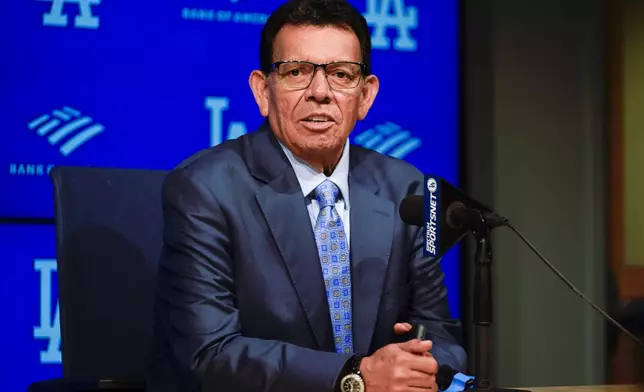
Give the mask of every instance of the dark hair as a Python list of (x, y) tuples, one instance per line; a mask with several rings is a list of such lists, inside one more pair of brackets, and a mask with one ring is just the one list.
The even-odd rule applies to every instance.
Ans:
[(260, 68), (267, 76), (270, 72), (273, 61), (273, 43), (280, 29), (285, 25), (295, 25), (334, 26), (351, 29), (359, 39), (362, 61), (365, 65), (367, 76), (371, 71), (370, 63), (371, 45), (371, 38), (366, 20), (359, 11), (345, 0), (289, 0), (272, 13), (266, 22), (261, 32), (260, 51)]

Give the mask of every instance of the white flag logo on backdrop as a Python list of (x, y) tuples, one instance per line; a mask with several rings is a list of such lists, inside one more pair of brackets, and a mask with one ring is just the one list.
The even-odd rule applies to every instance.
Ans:
[(416, 7), (406, 6), (404, 0), (367, 0), (366, 12), (364, 16), (368, 24), (373, 27), (372, 42), (372, 48), (377, 49), (387, 50), (391, 49), (391, 40), (386, 34), (387, 29), (396, 29), (397, 35), (393, 43), (393, 48), (398, 51), (417, 51), (417, 42), (411, 35), (411, 30), (418, 28), (418, 13)]
[(411, 132), (403, 128), (399, 125), (388, 120), (387, 122), (377, 125), (362, 132), (355, 136), (354, 143), (358, 145), (395, 158), (402, 159), (422, 145), (422, 141), (418, 138), (413, 136)]
[(43, 15), (43, 25), (47, 26), (62, 27), (68, 26), (68, 16), (63, 13), (63, 8), (66, 3), (75, 4), (78, 6), (78, 13), (74, 19), (74, 28), (99, 29), (99, 17), (93, 15), (92, 6), (100, 5), (101, 0), (43, 0), (46, 1), (51, 1), (51, 7), (49, 12)]
[(71, 154), (77, 149), (104, 131), (105, 127), (101, 124), (94, 121), (91, 117), (84, 115), (78, 110), (68, 106), (64, 106), (60, 109), (53, 110), (50, 114), (43, 114), (32, 120), (28, 124), (29, 129), (35, 131), (38, 136), (45, 137), (52, 146), (59, 147), (59, 151), (63, 156), (67, 156)]

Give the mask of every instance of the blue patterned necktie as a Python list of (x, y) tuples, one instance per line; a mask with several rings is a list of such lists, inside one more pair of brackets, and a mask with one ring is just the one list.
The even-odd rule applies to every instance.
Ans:
[(336, 353), (353, 353), (352, 330), (351, 274), (350, 267), (349, 248), (343, 223), (335, 208), (335, 203), (339, 194), (339, 188), (331, 180), (326, 180), (315, 189), (316, 200), (321, 208), (315, 226), (315, 235), (326, 291), (333, 331)]

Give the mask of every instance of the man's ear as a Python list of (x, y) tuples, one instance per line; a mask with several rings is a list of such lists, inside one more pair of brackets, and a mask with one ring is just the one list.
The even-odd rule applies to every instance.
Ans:
[(268, 116), (269, 101), (268, 80), (262, 72), (258, 70), (254, 70), (250, 75), (249, 80), (249, 84), (261, 114), (264, 118)]
[(378, 93), (379, 89), (379, 82), (378, 78), (374, 75), (368, 75), (365, 79), (364, 85), (362, 86), (360, 104), (358, 112), (358, 119), (362, 120), (366, 117), (369, 110), (373, 104)]

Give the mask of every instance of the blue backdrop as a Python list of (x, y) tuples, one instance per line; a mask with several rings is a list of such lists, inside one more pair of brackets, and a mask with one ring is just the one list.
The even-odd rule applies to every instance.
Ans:
[[(0, 51), (3, 55), (0, 76), (0, 112), (2, 120), (0, 151), (0, 218), (49, 218), (53, 217), (52, 188), (47, 173), (53, 165), (80, 165), (170, 169), (195, 151), (254, 130), (262, 121), (247, 83), (250, 71), (258, 66), (258, 49), (261, 26), (280, 0), (184, 0), (176, 1), (18, 0), (2, 2), (0, 16)], [(350, 0), (366, 17), (372, 30), (373, 70), (381, 79), (381, 90), (368, 117), (357, 125), (351, 141), (410, 162), (425, 172), (430, 172), (458, 184), (458, 0)], [(32, 381), (61, 374), (57, 336), (54, 231), (50, 225), (0, 225), (0, 241), (3, 251), (0, 293), (5, 304), (0, 331), (3, 337), (0, 370), (1, 391), (22, 391)], [(459, 317), (458, 248), (443, 258), (453, 316)]]

